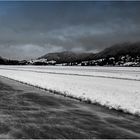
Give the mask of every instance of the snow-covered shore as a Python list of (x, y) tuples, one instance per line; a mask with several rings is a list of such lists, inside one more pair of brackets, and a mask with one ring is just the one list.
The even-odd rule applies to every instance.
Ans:
[(97, 102), (101, 104), (102, 105), (117, 109), (122, 109), (125, 111), (135, 114), (140, 114), (140, 69), (138, 66), (137, 68), (125, 67), (74, 67), (52, 66), (40, 66), (42, 67), (36, 66), (0, 66), (0, 75), (29, 84), (40, 87), (45, 89), (58, 91), (59, 92), (77, 97), (89, 99), (93, 102)]

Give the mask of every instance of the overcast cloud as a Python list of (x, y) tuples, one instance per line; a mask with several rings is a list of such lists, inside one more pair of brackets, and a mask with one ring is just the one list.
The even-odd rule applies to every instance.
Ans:
[(35, 1), (30, 2), (26, 1), (18, 2), (0, 2), (0, 56), (15, 59), (28, 59), (38, 57), (50, 52), (63, 51), (84, 51), (97, 52), (113, 44), (122, 42), (135, 41), (140, 41), (140, 2), (133, 2), (129, 1), (125, 2), (94, 2), (83, 2), (85, 1), (77, 2), (72, 1), (70, 2), (62, 2), (56, 1), (52, 2), (46, 1), (39, 2)]

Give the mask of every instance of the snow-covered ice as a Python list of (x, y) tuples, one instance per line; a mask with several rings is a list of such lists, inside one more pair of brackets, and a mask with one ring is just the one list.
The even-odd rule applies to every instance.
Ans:
[(131, 113), (136, 114), (140, 114), (140, 67), (85, 67), (75, 66), (77, 67), (71, 66), (0, 66), (0, 75), (16, 80), (36, 86), (50, 90), (54, 90), (63, 93), (72, 95), (76, 97), (80, 97), (89, 99), (93, 102), (97, 102), (108, 107), (118, 109), (122, 109)]

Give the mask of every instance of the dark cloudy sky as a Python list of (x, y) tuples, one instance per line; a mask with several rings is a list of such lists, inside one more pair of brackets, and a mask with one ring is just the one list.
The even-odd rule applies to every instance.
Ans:
[(38, 57), (45, 54), (49, 52), (67, 51), (89, 51), (98, 52), (104, 48), (116, 43), (131, 41), (140, 41), (140, 2), (133, 2), (129, 1), (123, 2), (100, 2), (92, 1), (88, 2), (84, 1), (78, 2), (70, 1), (72, 2), (64, 1), (52, 1), (54, 2), (46, 1), (39, 2), (35, 1), (29, 2), (30, 1), (4, 2), (0, 1), (0, 56), (6, 57), (14, 59), (26, 59)]

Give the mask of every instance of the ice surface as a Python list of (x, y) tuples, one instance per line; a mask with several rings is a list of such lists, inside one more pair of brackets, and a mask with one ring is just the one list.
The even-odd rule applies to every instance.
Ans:
[(84, 67), (76, 66), (78, 67), (68, 66), (70, 67), (64, 66), (0, 66), (0, 75), (26, 83), (43, 88), (50, 90), (55, 90), (59, 92), (72, 95), (76, 97), (80, 97), (84, 98), (89, 99), (93, 102), (97, 102), (108, 107), (118, 109), (122, 109), (125, 111), (135, 114), (140, 114), (140, 68), (138, 67)]

